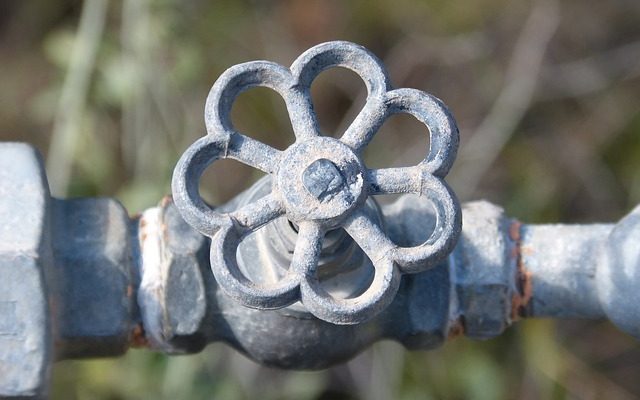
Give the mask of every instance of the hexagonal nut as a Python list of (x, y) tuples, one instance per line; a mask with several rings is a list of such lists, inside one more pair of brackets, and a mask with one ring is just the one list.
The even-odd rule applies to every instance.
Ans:
[(132, 277), (133, 263), (128, 214), (121, 204), (110, 198), (86, 198), (84, 199), (56, 200), (52, 202), (52, 228), (55, 233), (52, 243), (55, 261), (52, 269), (51, 290), (55, 306), (53, 313), (56, 323), (56, 352), (59, 359), (114, 356), (123, 354), (128, 349), (133, 323), (133, 312), (134, 306)]
[(407, 314), (409, 327), (399, 338), (405, 347), (411, 350), (422, 350), (438, 348), (448, 338), (450, 327), (449, 314), (451, 286), (449, 268), (448, 263), (441, 263), (428, 271), (410, 275), (404, 279), (403, 286), (400, 293), (406, 292), (406, 298), (408, 310)]
[[(403, 281), (395, 304), (400, 301), (406, 302), (407, 311), (401, 310), (396, 310), (396, 315), (406, 314), (407, 327), (403, 330), (395, 323), (392, 330), (405, 347), (412, 350), (422, 350), (435, 348), (443, 344), (450, 335), (450, 315), (452, 284), (449, 264), (445, 261), (424, 272), (403, 276)], [(408, 247), (417, 245), (425, 241), (425, 235), (433, 231), (436, 225), (436, 216), (430, 203), (412, 195), (403, 195), (394, 202), (382, 207), (385, 219), (385, 225), (391, 239), (400, 246)]]
[(459, 312), (465, 335), (477, 339), (484, 339), (494, 337), (502, 333), (512, 323), (512, 301), (518, 290), (516, 286), (517, 262), (516, 240), (508, 235), (515, 222), (505, 217), (503, 209), (484, 201), (467, 203), (463, 207), (463, 229), (461, 237), (453, 253), (453, 274), (458, 302)]
[(51, 340), (51, 328), (45, 276), (52, 260), (49, 239), (48, 213), (50, 197), (41, 160), (36, 150), (26, 144), (12, 143), (0, 143), (0, 235), (0, 398), (38, 398), (46, 396), (50, 365), (52, 361)]
[(138, 301), (143, 321), (145, 333), (151, 347), (170, 353), (199, 352), (207, 344), (206, 335), (207, 326), (205, 322), (207, 303), (205, 280), (212, 279), (209, 267), (208, 255), (209, 243), (208, 239), (192, 228), (184, 221), (170, 199), (166, 198), (158, 207), (144, 211), (139, 223), (139, 236), (141, 252), (141, 280), (138, 297)]

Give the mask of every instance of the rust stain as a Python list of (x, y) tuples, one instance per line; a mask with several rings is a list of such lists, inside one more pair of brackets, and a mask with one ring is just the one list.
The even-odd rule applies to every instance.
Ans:
[(149, 347), (149, 343), (144, 331), (144, 329), (140, 323), (137, 323), (134, 327), (131, 333), (130, 343), (133, 348)]
[(528, 246), (524, 246), (520, 245), (520, 254), (523, 255), (529, 256), (534, 254), (534, 250), (533, 248)]
[(464, 324), (462, 318), (464, 317), (460, 317), (457, 319), (450, 325), (447, 337), (448, 341), (458, 337), (463, 335), (464, 333)]
[(162, 237), (166, 240), (169, 234), (169, 227), (165, 218), (165, 212), (167, 208), (173, 203), (173, 196), (169, 195), (165, 195), (160, 202), (160, 207), (162, 210), (160, 224), (160, 232), (162, 233)]
[(133, 294), (133, 287), (130, 283), (127, 287), (126, 292), (126, 296), (129, 298), (131, 298)]
[(518, 289), (518, 293), (513, 296), (512, 301), (512, 320), (517, 320), (524, 317), (527, 317), (529, 313), (528, 307), (529, 303), (533, 296), (533, 292), (532, 273), (524, 268), (523, 264), (519, 264), (517, 281)]
[(528, 306), (533, 294), (533, 285), (532, 280), (533, 276), (531, 272), (527, 270), (523, 260), (523, 255), (530, 255), (535, 251), (531, 248), (522, 246), (521, 229), (522, 225), (520, 221), (515, 220), (509, 228), (509, 236), (514, 243), (514, 246), (511, 253), (516, 263), (516, 292), (512, 297), (511, 321), (515, 321), (528, 315)]
[(146, 231), (147, 223), (146, 219), (141, 216), (138, 219), (138, 228), (140, 239), (141, 242), (145, 242), (147, 238), (147, 233)]
[(173, 203), (173, 200), (171, 195), (167, 195), (163, 197), (159, 204), (159, 205), (161, 208), (165, 208), (172, 203)]
[(509, 237), (515, 242), (519, 244), (521, 240), (521, 228), (522, 224), (519, 220), (514, 220), (511, 224), (509, 228)]

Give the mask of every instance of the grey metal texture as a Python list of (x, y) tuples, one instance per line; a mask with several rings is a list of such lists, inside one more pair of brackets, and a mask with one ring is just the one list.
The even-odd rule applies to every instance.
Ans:
[[(607, 240), (614, 224), (592, 224), (583, 226), (557, 225), (545, 225), (523, 226), (521, 255), (523, 264), (532, 277), (532, 292), (537, 294), (530, 303), (527, 311), (530, 315), (538, 317), (573, 318), (583, 318), (596, 319), (605, 317), (598, 294), (596, 275), (598, 268), (603, 268), (602, 259)], [(637, 235), (636, 240), (640, 239)]]
[(487, 202), (466, 203), (463, 209), (463, 237), (453, 253), (451, 261), (453, 269), (458, 306), (462, 311), (460, 316), (464, 321), (465, 334), (471, 338), (482, 339), (496, 336), (503, 332), (513, 321), (514, 298), (518, 298), (520, 294), (518, 285), (517, 242), (511, 233), (512, 226), (518, 222), (506, 217), (502, 209)]
[(49, 207), (50, 201), (48, 186), (41, 161), (35, 149), (25, 144), (5, 143), (0, 146), (0, 397), (36, 398), (45, 394), (52, 357), (52, 344), (53, 340), (48, 299), (49, 292), (45, 272), (53, 259), (51, 252), (49, 223), (50, 215)]
[(53, 200), (51, 204), (52, 224), (52, 244), (54, 261), (50, 269), (52, 312), (56, 325), (56, 358), (83, 358), (122, 354), (128, 349), (132, 327), (132, 314), (134, 307), (133, 258), (131, 252), (128, 214), (118, 202), (112, 199), (98, 198), (92, 199)]
[[(460, 231), (461, 215), (458, 200), (443, 180), (455, 159), (458, 143), (458, 131), (454, 120), (442, 102), (429, 94), (413, 89), (393, 89), (382, 63), (363, 47), (347, 42), (336, 41), (317, 45), (305, 52), (288, 68), (266, 61), (249, 62), (231, 67), (220, 76), (210, 91), (205, 108), (207, 135), (196, 142), (183, 154), (175, 169), (172, 186), (174, 200), (183, 217), (190, 225), (211, 238), (211, 267), (216, 280), (229, 295), (247, 306), (259, 309), (278, 309), (301, 301), (307, 310), (317, 317), (335, 324), (357, 324), (373, 318), (392, 302), (399, 287), (401, 274), (421, 272), (434, 267), (452, 251)], [(340, 139), (321, 136), (310, 96), (310, 84), (324, 69), (344, 66), (361, 76), (368, 90), (367, 101), (363, 109)], [(254, 86), (268, 87), (280, 94), (285, 101), (297, 141), (283, 152), (238, 133), (231, 124), (230, 110), (238, 94)], [(203, 202), (198, 193), (200, 175), (210, 164), (222, 158), (233, 158), (273, 176), (271, 192), (254, 203), (229, 213), (220, 213)], [(298, 237), (289, 269), (280, 280), (266, 284), (250, 280), (237, 264), (236, 250), (247, 236), (269, 222), (284, 215), (298, 227)], [(325, 233), (340, 227), (344, 228), (371, 260), (375, 269), (370, 287), (353, 297), (336, 298), (325, 290), (319, 279), (318, 263)], [(409, 113), (424, 124), (430, 134), (430, 146), (423, 161), (416, 166), (404, 168), (369, 169), (362, 162), (360, 154), (387, 118), (394, 113)], [(437, 214), (436, 225), (429, 239), (404, 248), (388, 238), (388, 234), (362, 210), (368, 196), (413, 192), (431, 203)]]
[(214, 309), (207, 292), (216, 286), (210, 274), (202, 271), (209, 271), (208, 252), (209, 240), (193, 229), (182, 219), (170, 200), (165, 199), (159, 206), (145, 211), (135, 222), (135, 238), (133, 242), (138, 248), (138, 277), (139, 285), (136, 291), (142, 322), (142, 329), (137, 332), (137, 340), (139, 345), (147, 346), (170, 353), (193, 352), (201, 350), (206, 344), (204, 331), (212, 328), (205, 325), (205, 313)]
[[(485, 202), (468, 203), (463, 206), (463, 229), (453, 253), (427, 271), (402, 276), (396, 295), (386, 309), (361, 324), (340, 325), (318, 319), (300, 302), (275, 310), (258, 310), (242, 305), (220, 287), (210, 272), (210, 239), (187, 224), (170, 198), (130, 220), (118, 202), (108, 199), (50, 200), (39, 157), (28, 145), (0, 144), (0, 251), (0, 394), (5, 397), (45, 397), (50, 367), (55, 360), (80, 357), (117, 356), (133, 345), (171, 354), (197, 352), (211, 342), (224, 341), (260, 363), (286, 368), (317, 370), (346, 360), (376, 340), (395, 339), (410, 349), (431, 349), (460, 334), (479, 339), (497, 336), (521, 317), (608, 318), (621, 329), (639, 339), (640, 316), (637, 309), (640, 262), (636, 239), (640, 233), (640, 207), (616, 225), (526, 225), (505, 216), (500, 208)], [(270, 281), (285, 273), (298, 235), (284, 215), (265, 228), (248, 235), (238, 251), (239, 268), (253, 279)], [(375, 268), (350, 236), (334, 229), (328, 232), (318, 259), (324, 268), (318, 281), (333, 295), (346, 296), (368, 286)], [(370, 198), (362, 211), (386, 231), (393, 242), (406, 248), (420, 243), (437, 227), (437, 216), (430, 203), (406, 194), (393, 203), (380, 207)], [(271, 182), (267, 177), (218, 210), (229, 214), (271, 194)]]
[(602, 309), (606, 315), (617, 327), (640, 340), (640, 289), (640, 247), (637, 242), (640, 237), (640, 207), (637, 206), (634, 210), (614, 226), (603, 245), (598, 267), (595, 276), (598, 295)]
[[(282, 368), (309, 369), (323, 368), (347, 360), (375, 341), (387, 338), (396, 340), (413, 349), (430, 349), (443, 344), (451, 332), (459, 334), (459, 316), (466, 311), (457, 308), (451, 280), (452, 276), (448, 263), (442, 262), (426, 272), (404, 276), (397, 294), (389, 307), (373, 318), (361, 324), (339, 325), (319, 319), (299, 304), (276, 310), (259, 310), (244, 306), (220, 288), (210, 271), (207, 256), (209, 242), (183, 220), (172, 202), (164, 200), (159, 206), (144, 213), (139, 223), (148, 228), (141, 240), (159, 243), (150, 246), (143, 242), (142, 258), (148, 260), (161, 260), (155, 272), (151, 267), (142, 270), (140, 294), (152, 287), (156, 297), (139, 296), (140, 310), (157, 310), (145, 317), (145, 333), (152, 348), (170, 353), (197, 352), (207, 343), (223, 341), (261, 363)], [(423, 203), (407, 207), (406, 200), (400, 200), (401, 206), (393, 205), (381, 208), (383, 213), (390, 212), (395, 218), (388, 220), (391, 239), (407, 246), (420, 242), (406, 232), (412, 225), (432, 228), (435, 224), (435, 216), (431, 208)], [(274, 253), (256, 248), (240, 250), (256, 264), (255, 260), (272, 257)], [(238, 206), (255, 200), (254, 196), (265, 195), (258, 190), (249, 190), (233, 203)], [(354, 251), (345, 251), (346, 257), (340, 265), (349, 265), (351, 261), (360, 259), (356, 253), (361, 251), (356, 247)], [(186, 248), (190, 249), (189, 261), (173, 262)], [(188, 244), (184, 246), (176, 242), (178, 233)], [(258, 183), (254, 188), (258, 189), (265, 183)], [(265, 264), (257, 265), (254, 273)], [(252, 237), (258, 240), (256, 231)]]
[[(0, 143), (0, 398), (46, 398), (51, 364), (61, 359), (120, 355), (130, 347), (145, 347), (170, 354), (198, 352), (210, 342), (224, 341), (262, 364), (295, 369), (318, 369), (345, 361), (376, 340), (393, 339), (410, 349), (431, 349), (460, 334), (477, 339), (496, 337), (521, 317), (608, 319), (622, 330), (640, 340), (640, 206), (616, 224), (568, 225), (527, 225), (506, 216), (501, 208), (486, 202), (466, 203), (460, 212), (456, 199), (442, 180), (455, 154), (458, 135), (451, 117), (439, 101), (417, 90), (391, 89), (381, 64), (362, 48), (342, 41), (316, 46), (299, 58), (290, 69), (265, 62), (244, 64), (228, 70), (213, 87), (206, 110), (208, 134), (188, 149), (176, 168), (173, 185), (175, 202), (169, 197), (132, 219), (117, 201), (110, 199), (52, 200), (38, 153), (26, 144)], [(338, 65), (353, 69), (363, 77), (370, 92), (366, 107), (340, 140), (320, 137), (308, 95), (309, 84), (322, 69)], [(242, 89), (263, 84), (283, 94), (299, 139), (285, 152), (274, 150), (234, 131), (227, 117), (234, 98)], [(393, 112), (411, 112), (429, 128), (432, 146), (424, 162), (413, 168), (367, 170), (358, 154), (387, 116)], [(211, 162), (224, 157), (237, 158), (270, 174), (225, 205), (208, 207), (198, 196), (198, 178)], [(391, 192), (404, 192), (394, 203), (380, 206), (373, 195)]]

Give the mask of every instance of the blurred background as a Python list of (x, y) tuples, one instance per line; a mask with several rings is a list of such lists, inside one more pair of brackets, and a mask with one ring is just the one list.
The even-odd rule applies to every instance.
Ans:
[[(582, 223), (617, 220), (640, 201), (640, 4), (637, 0), (584, 1), (460, 0), (322, 1), (86, 0), (0, 1), (0, 140), (34, 143), (45, 157), (52, 191), (55, 196), (107, 196), (120, 198), (132, 215), (157, 203), (168, 192), (172, 168), (182, 151), (204, 132), (203, 109), (207, 92), (220, 73), (233, 64), (263, 58), (288, 65), (305, 49), (326, 40), (347, 39), (366, 46), (386, 62), (394, 86), (423, 89), (444, 100), (456, 117), (463, 137), (458, 159), (448, 179), (462, 200), (485, 198), (505, 207), (508, 214), (530, 223), (558, 222)], [(171, 357), (136, 349), (119, 359), (60, 362), (54, 368), (53, 399), (548, 399), (640, 399), (640, 345), (602, 321), (522, 321), (499, 338), (481, 343), (459, 338), (432, 352), (407, 352), (397, 343), (380, 343), (345, 365), (319, 372), (286, 372), (262, 368), (221, 344), (212, 345), (199, 355)], [(311, 89), (323, 133), (339, 136), (365, 102), (364, 84), (351, 72), (337, 68), (321, 74)], [(254, 89), (240, 96), (232, 112), (238, 130), (282, 149), (294, 140), (283, 101), (267, 89)], [(411, 117), (399, 115), (388, 120), (365, 153), (365, 162), (372, 167), (416, 164), (428, 143), (424, 127)], [(202, 194), (215, 205), (227, 200), (260, 177), (254, 170), (226, 160), (205, 174)]]

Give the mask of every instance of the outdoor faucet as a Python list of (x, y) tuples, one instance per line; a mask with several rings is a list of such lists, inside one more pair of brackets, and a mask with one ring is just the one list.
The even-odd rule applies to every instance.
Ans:
[[(52, 361), (64, 359), (117, 356), (136, 346), (171, 354), (200, 352), (208, 343), (224, 341), (260, 363), (291, 369), (320, 369), (347, 360), (377, 340), (393, 339), (410, 349), (431, 349), (460, 334), (480, 340), (497, 336), (518, 319), (532, 317), (606, 319), (640, 340), (640, 207), (616, 224), (568, 225), (527, 225), (505, 215), (501, 208), (484, 201), (461, 204), (444, 180), (455, 159), (459, 138), (454, 118), (440, 99), (415, 89), (394, 89), (381, 62), (363, 47), (347, 42), (330, 42), (311, 47), (288, 68), (264, 60), (232, 66), (215, 82), (204, 107), (207, 134), (191, 145), (176, 164), (172, 184), (173, 196), (132, 218), (117, 200), (104, 198), (52, 199), (39, 155), (29, 144), (0, 143), (0, 397), (46, 397)], [(309, 94), (311, 83), (323, 70), (335, 67), (349, 68), (364, 80), (368, 93), (365, 107), (339, 139), (321, 135)], [(235, 130), (229, 116), (234, 101), (241, 91), (257, 86), (268, 87), (283, 96), (297, 140), (285, 151), (276, 150)], [(412, 167), (369, 169), (360, 154), (390, 114), (409, 113), (425, 126), (431, 140), (423, 161)], [(208, 166), (220, 159), (233, 158), (268, 174), (225, 205), (211, 206), (199, 196), (200, 177)], [(376, 195), (403, 194), (392, 203), (377, 203)]]

